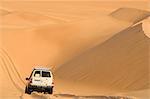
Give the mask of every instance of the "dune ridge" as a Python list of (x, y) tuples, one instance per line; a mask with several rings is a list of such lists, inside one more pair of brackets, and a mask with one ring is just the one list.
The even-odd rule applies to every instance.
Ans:
[(10, 12), (6, 10), (2, 9), (0, 9), (0, 16), (2, 16), (10, 14)]
[(149, 11), (143, 10), (132, 8), (120, 8), (116, 10), (110, 14), (109, 15), (117, 19), (122, 20), (133, 23), (133, 24), (137, 23), (146, 18), (149, 16), (150, 16), (150, 15)]
[[(148, 50), (148, 42), (149, 38), (146, 37), (141, 29), (141, 24), (138, 25), (122, 32), (104, 43), (80, 55), (66, 64), (64, 64), (57, 69), (55, 71), (55, 75), (59, 78), (57, 79), (62, 79), (68, 81), (73, 82), (76, 87), (79, 86), (75, 84), (81, 84), (79, 83), (89, 86), (94, 86), (93, 91), (95, 87), (96, 88), (100, 90), (104, 89), (108, 89), (110, 91), (133, 91), (137, 90), (148, 89), (149, 87), (149, 75)], [(121, 42), (120, 44), (117, 42)]]
[[(107, 94), (107, 93), (111, 92), (115, 93), (120, 92), (125, 92), (141, 90), (149, 89), (149, 82), (150, 84), (149, 77), (149, 55), (148, 57), (149, 49), (149, 37), (145, 35), (145, 34), (142, 27), (142, 23), (135, 25), (136, 23), (145, 19), (149, 16), (149, 12), (147, 12), (144, 15), (142, 11), (142, 15), (138, 14), (140, 16), (135, 16), (131, 14), (131, 19), (127, 18), (128, 19), (122, 19), (128, 21), (133, 22), (133, 26), (131, 26), (118, 33), (104, 42), (100, 44), (77, 56), (68, 62), (65, 63), (54, 70), (56, 77), (58, 81), (70, 82), (70, 87), (67, 89), (74, 93), (78, 93), (79, 92), (74, 92), (78, 87), (85, 86), (89, 92), (90, 93), (94, 92), (94, 94), (96, 93), (103, 92)], [(133, 95), (136, 97), (146, 97), (145, 99), (149, 98), (149, 93), (145, 90), (146, 96), (139, 96), (136, 94)], [(122, 16), (122, 12), (116, 15), (112, 15), (115, 16)], [(92, 91), (89, 89), (93, 87)], [(73, 91), (72, 89), (72, 85), (74, 89)], [(130, 9), (125, 9), (128, 10)]]

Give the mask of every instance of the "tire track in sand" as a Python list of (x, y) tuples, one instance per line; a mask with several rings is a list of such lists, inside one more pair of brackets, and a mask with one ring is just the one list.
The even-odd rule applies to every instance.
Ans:
[(22, 87), (16, 82), (14, 78), (17, 78), (15, 74), (15, 70), (14, 72), (12, 66), (15, 67), (15, 66), (12, 61), (10, 57), (8, 56), (6, 52), (3, 51), (5, 50), (0, 49), (0, 57), (1, 61), (0, 59), (1, 63), (0, 61), (2, 68), (3, 69), (7, 72), (8, 76), (9, 77), (11, 81), (14, 86), (21, 94), (19, 97), (21, 99), (23, 99), (23, 95), (24, 91)]
[(16, 88), (17, 89), (21, 92), (22, 92), (22, 88), (15, 82), (11, 74), (8, 69), (7, 65), (4, 59), (0, 56), (1, 60), (0, 64), (1, 62), (1, 66), (3, 66), (3, 69), (6, 69), (8, 75), (11, 81)]
[(13, 61), (5, 50), (1, 48), (0, 50), (4, 53), (1, 53), (5, 55), (2, 55), (6, 58), (4, 59), (7, 59), (9, 63), (11, 68), (12, 68), (12, 72), (14, 69), (14, 73), (16, 73), (18, 77), (23, 84), (24, 86), (25, 84), (25, 83), (22, 78), (15, 65)]
[[(25, 99), (23, 98), (24, 96), (24, 89), (23, 89), (25, 85), (26, 85), (17, 69), (13, 61), (6, 51), (5, 50), (1, 48), (0, 51), (0, 57), (1, 61), (0, 59), (1, 62), (0, 63), (2, 67), (2, 69), (6, 70), (7, 73), (12, 83), (16, 88), (20, 93), (21, 91), (21, 95), (18, 97), (21, 99)], [(36, 93), (32, 96), (31, 94), (32, 99), (33, 98), (37, 97), (35, 98), (38, 99), (36, 98), (40, 99), (50, 99), (50, 97), (46, 95), (40, 95)], [(22, 85), (19, 85), (14, 78), (17, 78), (19, 81), (20, 83), (21, 81)]]

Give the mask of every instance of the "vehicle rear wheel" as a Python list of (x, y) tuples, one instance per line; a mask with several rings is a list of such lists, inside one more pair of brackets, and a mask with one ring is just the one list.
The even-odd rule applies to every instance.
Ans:
[(48, 92), (48, 94), (53, 94), (53, 87), (51, 87)]
[(27, 94), (31, 94), (31, 92), (27, 86), (26, 85), (25, 92)]

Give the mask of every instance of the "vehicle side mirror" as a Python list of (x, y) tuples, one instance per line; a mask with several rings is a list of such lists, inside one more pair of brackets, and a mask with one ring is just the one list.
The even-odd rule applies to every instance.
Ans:
[(29, 80), (29, 78), (26, 78), (26, 80)]

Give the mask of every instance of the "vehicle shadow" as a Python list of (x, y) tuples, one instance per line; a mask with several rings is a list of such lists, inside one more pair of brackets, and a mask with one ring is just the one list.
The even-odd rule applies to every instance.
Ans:
[(50, 99), (50, 96), (46, 94), (40, 93), (34, 93), (34, 91), (31, 95), (32, 98), (35, 99)]
[(125, 96), (127, 97), (121, 96), (79, 96), (71, 94), (54, 94), (55, 97), (57, 97), (61, 99), (61, 97), (64, 98), (64, 97), (72, 99), (135, 99), (130, 97)]
[(93, 96), (95, 95), (91, 96), (80, 96), (72, 94), (54, 94), (52, 95), (40, 93), (33, 92), (30, 96), (29, 94), (27, 98), (27, 96), (22, 99), (26, 98), (24, 99), (28, 98), (29, 99), (134, 99), (136, 98), (124, 96)]

